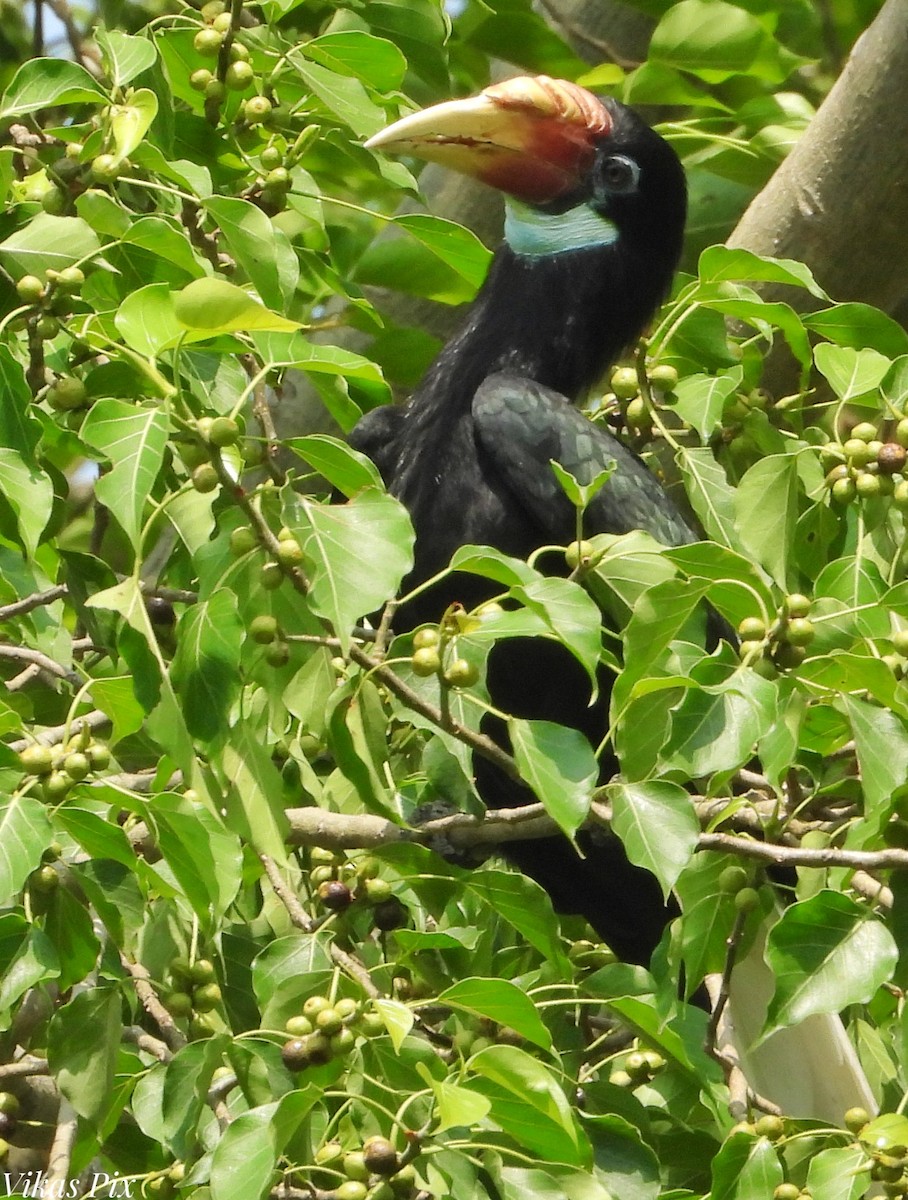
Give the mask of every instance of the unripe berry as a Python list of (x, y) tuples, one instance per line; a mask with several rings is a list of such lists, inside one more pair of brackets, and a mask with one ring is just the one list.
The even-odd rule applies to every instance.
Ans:
[(217, 447), (222, 448), (235, 444), (239, 439), (239, 427), (236, 421), (229, 417), (221, 416), (212, 419), (208, 431), (207, 440)]
[(565, 549), (565, 560), (568, 567), (572, 570), (576, 570), (584, 560), (589, 560), (595, 551), (592, 543), (585, 540), (571, 542)]
[(276, 557), (279, 563), (285, 566), (295, 566), (302, 563), (304, 557), (302, 549), (299, 543), (294, 537), (291, 537), (280, 541), (276, 550)]
[(621, 367), (615, 369), (611, 377), (610, 386), (615, 395), (622, 399), (630, 399), (636, 395), (638, 391), (637, 371), (632, 367)]
[(649, 373), (649, 379), (652, 386), (664, 392), (671, 392), (676, 386), (678, 382), (678, 372), (675, 367), (667, 364), (660, 364), (652, 369)]
[(867, 1110), (862, 1107), (856, 1106), (847, 1110), (844, 1115), (844, 1123), (847, 1129), (854, 1133), (858, 1133), (870, 1120), (870, 1116)]
[(877, 427), (873, 423), (867, 422), (862, 422), (855, 425), (851, 431), (851, 437), (859, 439), (865, 442), (869, 442), (877, 438)]
[(230, 535), (230, 549), (233, 556), (238, 558), (258, 548), (258, 540), (254, 531), (250, 526), (242, 526), (233, 530)]
[(269, 614), (260, 614), (250, 622), (249, 630), (252, 640), (262, 645), (266, 645), (274, 641), (277, 636), (279, 627), (277, 619)]
[(19, 755), (20, 765), (26, 773), (34, 775), (46, 775), (50, 773), (53, 767), (53, 753), (50, 747), (39, 743), (35, 743), (24, 748)]
[(440, 639), (438, 630), (434, 627), (428, 627), (417, 630), (413, 637), (413, 645), (415, 649), (432, 648), (436, 647)]
[(45, 290), (45, 286), (40, 279), (33, 275), (25, 275), (20, 278), (16, 285), (16, 290), (19, 297), (24, 303), (32, 304), (37, 302), (43, 297)]
[(220, 50), (223, 39), (222, 33), (213, 28), (206, 28), (199, 31), (194, 38), (193, 45), (196, 52), (202, 57), (216, 57)]
[(255, 71), (248, 62), (241, 60), (231, 63), (226, 72), (224, 81), (227, 88), (236, 91), (242, 91), (251, 86), (255, 78)]
[(766, 635), (766, 626), (764, 621), (758, 617), (747, 617), (742, 620), (738, 627), (738, 631), (739, 638), (743, 641), (762, 641)]
[(430, 647), (416, 649), (412, 657), (411, 664), (415, 674), (422, 677), (430, 676), (437, 673), (441, 662), (437, 649)]
[(213, 76), (211, 71), (205, 68), (200, 68), (191, 74), (189, 82), (192, 89), (201, 93), (204, 93)]
[(759, 907), (759, 894), (756, 889), (749, 887), (745, 887), (736, 893), (735, 898), (735, 906), (737, 911), (741, 913), (748, 913)]
[(210, 463), (203, 463), (192, 471), (191, 477), (192, 485), (196, 491), (205, 494), (213, 491), (219, 486), (219, 477), (216, 468)]
[(793, 593), (786, 596), (783, 603), (783, 610), (786, 616), (793, 618), (800, 618), (807, 617), (812, 607), (812, 602), (810, 598), (800, 593)]
[[(272, 105), (266, 96), (253, 96), (246, 101), (243, 112), (245, 120), (251, 125), (259, 124), (267, 120), (272, 112)], [(261, 156), (263, 168), (270, 169), (279, 164), (280, 160), (280, 152), (276, 151), (276, 162), (265, 161), (268, 150), (276, 149), (270, 147), (263, 151)]]
[(99, 183), (111, 183), (118, 177), (122, 164), (111, 154), (100, 154), (90, 164), (90, 173), (93, 180)]
[(464, 659), (455, 659), (444, 672), (444, 680), (449, 686), (458, 688), (469, 687), (476, 683), (479, 677), (479, 670), (475, 665)]

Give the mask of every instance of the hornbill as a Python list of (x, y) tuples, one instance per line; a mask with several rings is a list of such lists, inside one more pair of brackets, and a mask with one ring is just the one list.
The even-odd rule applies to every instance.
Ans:
[[(584, 512), (584, 535), (642, 530), (669, 547), (693, 542), (699, 536), (639, 458), (572, 405), (640, 334), (667, 293), (680, 255), (687, 209), (684, 171), (673, 149), (629, 108), (570, 83), (541, 76), (515, 78), (488, 88), (477, 97), (443, 103), (401, 119), (369, 140), (367, 146), (430, 160), (478, 178), (505, 193), (505, 236), (461, 331), (442, 350), (408, 404), (370, 411), (355, 427), (350, 443), (374, 460), (389, 490), (408, 508), (416, 533), (414, 569), (403, 584), (405, 592), (443, 571), (460, 545), (484, 543), (523, 560), (542, 545), (566, 545), (576, 539), (576, 515), (550, 465), (554, 459), (585, 484), (612, 463), (617, 468)], [(582, 914), (623, 960), (647, 965), (672, 913), (653, 875), (630, 864), (617, 837), (581, 833), (582, 858), (564, 837), (507, 844), (506, 856), (547, 890), (557, 912)], [(555, 642), (539, 638), (501, 640), (488, 655), (487, 684), (495, 708), (520, 717), (572, 726), (598, 746), (607, 728), (611, 675), (601, 670), (594, 700), (589, 678), (571, 654)], [(455, 601), (470, 609), (488, 599), (495, 585), (475, 575), (449, 574), (400, 608), (396, 629), (434, 622)], [(853, 1082), (860, 1075), (839, 1022), (830, 1037), (820, 1036), (819, 1071), (829, 1075), (833, 1059), (844, 1062), (846, 1104), (873, 1100)], [(489, 808), (525, 805), (527, 792), (478, 755), (474, 761), (477, 789)], [(488, 717), (483, 729), (507, 746), (502, 722)], [(603, 781), (616, 773), (617, 762), (606, 754), (600, 762)], [(706, 629), (713, 642), (723, 629), (714, 613)]]
[[(375, 461), (389, 489), (409, 510), (416, 532), (415, 564), (404, 590), (442, 571), (460, 545), (478, 542), (524, 559), (541, 545), (574, 541), (576, 516), (549, 463), (554, 459), (585, 483), (614, 461), (616, 471), (585, 512), (585, 533), (644, 530), (671, 546), (695, 540), (695, 533), (639, 458), (571, 405), (640, 333), (667, 292), (681, 249), (686, 209), (685, 175), (674, 151), (629, 108), (568, 82), (539, 77), (510, 79), (470, 99), (444, 103), (400, 120), (366, 144), (443, 163), (498, 187), (506, 196), (505, 236), (461, 332), (444, 348), (406, 406), (374, 409), (357, 424), (350, 442)], [(557, 911), (583, 914), (615, 952), (626, 961), (647, 964), (669, 917), (654, 876), (629, 864), (617, 839), (583, 836), (584, 859), (563, 838), (509, 844), (507, 856), (548, 891)], [(514, 639), (498, 643), (489, 656), (487, 682), (494, 706), (516, 716), (573, 726), (598, 745), (607, 726), (610, 677), (602, 672), (596, 701), (591, 705), (590, 681), (574, 658), (553, 641)], [(490, 581), (462, 573), (423, 593), (397, 616), (402, 628), (434, 620), (455, 600), (470, 608), (490, 597)], [(527, 803), (527, 793), (479, 757), (475, 762), (478, 791), (490, 808)], [(613, 775), (617, 764), (607, 757), (602, 764), (603, 779)], [(486, 730), (503, 740), (498, 723), (487, 719)]]

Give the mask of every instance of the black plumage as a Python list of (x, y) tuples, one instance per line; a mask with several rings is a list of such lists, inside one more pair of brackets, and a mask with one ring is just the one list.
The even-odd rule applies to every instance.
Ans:
[[(684, 175), (674, 151), (633, 112), (612, 99), (599, 100), (573, 85), (542, 79), (513, 81), (490, 90), (482, 115), (495, 126), (474, 139), (484, 147), (476, 172), (516, 196), (505, 237), (461, 332), (443, 349), (407, 405), (374, 411), (360, 421), (350, 441), (373, 458), (391, 492), (407, 506), (416, 530), (416, 561), (405, 590), (444, 569), (458, 546), (478, 542), (524, 559), (543, 543), (567, 544), (575, 537), (575, 514), (549, 466), (553, 458), (586, 483), (612, 461), (618, 468), (585, 513), (586, 534), (643, 529), (665, 544), (681, 545), (697, 535), (638, 457), (571, 406), (641, 332), (668, 291), (681, 248), (686, 202)], [(548, 890), (558, 911), (583, 914), (623, 959), (647, 963), (668, 916), (656, 879), (629, 864), (617, 838), (582, 835), (583, 860), (563, 838), (508, 845), (507, 856)], [(601, 671), (599, 698), (590, 706), (590, 681), (575, 659), (557, 644), (537, 638), (500, 641), (489, 656), (488, 685), (495, 706), (514, 715), (573, 726), (597, 746), (607, 726), (610, 675)], [(398, 616), (398, 629), (433, 621), (455, 600), (470, 608), (488, 598), (495, 585), (465, 573), (448, 578), (407, 605)], [(417, 118), (404, 119), (400, 142), (407, 149), (444, 161), (444, 145), (456, 145), (457, 169), (464, 169), (464, 139), (457, 138), (457, 104), (439, 106), (441, 117), (433, 128), (431, 108), (425, 114), (426, 144), (420, 144)], [(529, 796), (486, 761), (476, 758), (477, 789), (490, 808), (524, 804)], [(529, 185), (513, 164), (524, 142), (528, 159), (556, 160), (557, 170)], [(501, 723), (488, 718), (483, 728), (507, 746)], [(475, 110), (467, 104), (466, 135), (476, 135)], [(601, 777), (613, 775), (617, 764), (606, 757)], [(395, 144), (394, 127), (375, 141)], [(568, 148), (566, 168), (560, 137), (579, 144)]]

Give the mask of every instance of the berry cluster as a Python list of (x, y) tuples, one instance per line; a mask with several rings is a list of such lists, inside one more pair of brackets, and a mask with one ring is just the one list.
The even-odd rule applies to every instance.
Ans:
[[(413, 652), (410, 663), (415, 674), (421, 677), (437, 676), (443, 687), (456, 689), (472, 687), (479, 680), (479, 670), (475, 663), (456, 655), (456, 638), (474, 617), (449, 610), (438, 626), (426, 626), (416, 631), (413, 637)], [(476, 620), (502, 611), (501, 605), (492, 601), (481, 606), (475, 613)]]
[(380, 863), (373, 857), (367, 856), (353, 863), (333, 851), (319, 847), (311, 847), (309, 883), (323, 907), (334, 914), (344, 912), (353, 904), (360, 901), (372, 907), (372, 925), (381, 932), (389, 932), (406, 924), (408, 917), (407, 908), (392, 893), (391, 884), (386, 880), (378, 877)]
[(806, 658), (807, 650), (815, 635), (814, 623), (808, 618), (812, 607), (810, 598), (798, 592), (785, 596), (782, 607), (775, 620), (768, 623), (763, 617), (752, 616), (743, 619), (738, 626), (740, 659), (766, 678), (773, 678), (779, 670), (790, 670), (799, 666)]
[(26, 747), (19, 754), (20, 767), (27, 775), (34, 776), (38, 781), (32, 790), (51, 802), (60, 801), (75, 785), (91, 775), (105, 771), (109, 766), (111, 755), (107, 744), (92, 737), (86, 727), (65, 742), (50, 746), (37, 742)]
[(903, 417), (896, 424), (893, 440), (885, 441), (881, 440), (877, 426), (869, 422), (861, 422), (853, 427), (848, 438), (842, 443), (831, 443), (823, 449), (823, 464), (827, 471), (826, 480), (832, 502), (841, 506), (847, 506), (857, 499), (868, 499), (878, 497), (891, 497), (892, 503), (901, 509), (908, 509), (908, 480), (904, 474), (908, 451), (908, 417)]
[(634, 1050), (626, 1055), (621, 1062), (610, 1074), (609, 1082), (616, 1086), (624, 1088), (634, 1088), (646, 1083), (665, 1068), (666, 1060), (660, 1053), (650, 1050)]
[(192, 963), (184, 957), (177, 957), (170, 963), (170, 974), (171, 988), (163, 995), (163, 1003), (174, 1019), (188, 1019), (190, 1036), (194, 1038), (205, 1038), (216, 1030), (209, 1015), (221, 1007), (222, 995), (214, 964), (211, 960), (203, 958), (197, 959)]
[(385, 1033), (385, 1026), (379, 1014), (373, 1010), (363, 1008), (359, 1001), (349, 998), (332, 999), (323, 995), (312, 995), (304, 1003), (301, 1013), (290, 1018), (285, 1027), (289, 1037), (282, 1047), (282, 1060), (289, 1071), (300, 1072), (311, 1066), (323, 1065), (333, 1059), (346, 1057), (355, 1047), (358, 1035), (365, 1037), (375, 1037)]
[(366, 1139), (360, 1148), (347, 1149), (338, 1141), (325, 1142), (315, 1153), (315, 1165), (335, 1178), (339, 1175), (345, 1176), (345, 1180), (326, 1193), (319, 1193), (336, 1200), (409, 1200), (417, 1188), (417, 1176), (412, 1164), (404, 1162), (392, 1143), (383, 1136), (373, 1136)]
[[(637, 370), (631, 366), (620, 366), (613, 369), (610, 379), (610, 390), (602, 396), (596, 411), (605, 414), (607, 420), (618, 427), (623, 426), (634, 435), (636, 440), (644, 442), (650, 439), (653, 433), (652, 413), (647, 401), (641, 393)], [(678, 383), (678, 373), (675, 367), (668, 364), (660, 364), (648, 369), (646, 373), (651, 399), (655, 400), (669, 397)]]

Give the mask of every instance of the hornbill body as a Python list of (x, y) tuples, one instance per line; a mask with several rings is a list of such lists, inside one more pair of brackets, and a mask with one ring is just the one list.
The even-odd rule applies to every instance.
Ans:
[[(404, 592), (442, 572), (460, 545), (485, 544), (522, 559), (547, 543), (566, 545), (576, 538), (576, 517), (550, 466), (554, 459), (585, 484), (613, 462), (617, 468), (583, 514), (585, 534), (645, 531), (667, 546), (687, 544), (698, 536), (639, 458), (572, 405), (644, 328), (667, 293), (681, 250), (687, 200), (683, 170), (671, 147), (627, 107), (565, 82), (542, 77), (511, 79), (470, 100), (449, 102), (402, 119), (368, 144), (433, 160), (478, 177), (506, 194), (505, 239), (460, 332), (443, 349), (407, 405), (371, 411), (357, 426), (350, 441), (374, 460), (391, 492), (407, 506), (416, 532), (415, 563)], [(653, 875), (630, 864), (619, 841), (612, 836), (580, 834), (581, 858), (564, 837), (508, 844), (506, 855), (547, 890), (557, 911), (582, 914), (623, 960), (647, 965), (671, 915)], [(602, 670), (592, 704), (590, 680), (572, 655), (555, 643), (539, 638), (499, 640), (489, 654), (487, 684), (497, 710), (577, 728), (597, 747), (607, 728), (611, 676)], [(875, 1103), (840, 1021), (816, 1017), (799, 1043), (800, 1028), (773, 1036), (783, 1061), (799, 1063), (798, 1090), (786, 1094), (787, 1074), (774, 1063), (759, 1085), (790, 1111), (836, 1120), (850, 1103)], [(469, 609), (487, 599), (496, 585), (471, 574), (448, 575), (405, 605), (396, 616), (398, 629), (435, 621), (457, 600)], [(479, 756), (473, 761), (478, 791), (489, 808), (526, 804), (528, 793)], [(751, 978), (728, 1010), (752, 1038), (748, 1002), (760, 989)], [(482, 727), (504, 746), (508, 744), (502, 723), (488, 717)], [(601, 779), (614, 775), (618, 763), (606, 754), (601, 761)], [(721, 623), (714, 613), (707, 620), (707, 637), (721, 635)], [(759, 1060), (744, 1060), (758, 1073)]]
[[(509, 80), (470, 100), (444, 104), (402, 120), (370, 143), (435, 159), (494, 183), (508, 195), (505, 239), (460, 333), (449, 341), (406, 406), (374, 410), (356, 426), (351, 443), (374, 459), (390, 491), (406, 505), (416, 530), (415, 564), (404, 591), (442, 571), (461, 544), (487, 544), (522, 560), (543, 544), (568, 544), (576, 537), (575, 513), (550, 468), (553, 458), (585, 483), (612, 462), (617, 470), (585, 512), (585, 533), (645, 530), (665, 544), (686, 544), (697, 536), (641, 461), (611, 435), (591, 423), (571, 405), (641, 332), (667, 291), (681, 250), (686, 204), (684, 173), (673, 150), (630, 109), (565, 82), (542, 78)], [(617, 838), (581, 836), (584, 859), (562, 838), (509, 844), (507, 856), (548, 891), (558, 912), (582, 913), (621, 958), (647, 964), (669, 916), (655, 877), (629, 864)], [(575, 727), (597, 746), (606, 728), (611, 677), (602, 671), (595, 703), (584, 671), (566, 650), (541, 638), (498, 642), (489, 656), (487, 682), (495, 706), (516, 716)], [(494, 585), (476, 576), (460, 574), (423, 593), (397, 616), (400, 628), (436, 620), (454, 600), (470, 608), (488, 598)], [(490, 808), (526, 804), (528, 794), (486, 761), (476, 758), (477, 789)], [(505, 743), (504, 730), (490, 718), (484, 729)], [(602, 761), (603, 779), (615, 773), (614, 759)]]

